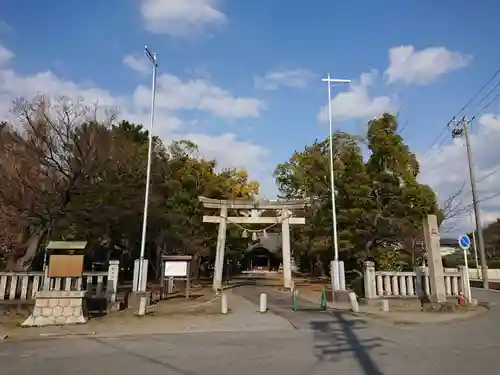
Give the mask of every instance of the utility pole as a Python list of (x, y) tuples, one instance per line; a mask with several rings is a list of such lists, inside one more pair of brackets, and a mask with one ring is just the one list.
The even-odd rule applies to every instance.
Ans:
[(467, 154), (470, 179), (476, 228), (477, 241), (479, 249), (479, 255), (481, 263), (483, 287), (485, 289), (489, 289), (488, 270), (485, 251), (483, 232), (481, 226), (481, 222), (479, 202), (477, 198), (476, 178), (475, 177), (473, 161), (469, 133), (469, 125), (470, 123), (467, 117), (463, 117), (455, 126), (452, 130), (453, 139), (464, 135), (465, 139)]
[(476, 229), (474, 223), (473, 212), (471, 211), (469, 216), (472, 229), (473, 244), (474, 248), (474, 252), (476, 267), (477, 276), (480, 281), (481, 278), (480, 267), (478, 257), (478, 249), (476, 237), (476, 233), (475, 235)]
[(322, 81), (327, 83), (328, 87), (328, 101), (329, 123), (329, 147), (330, 169), (330, 175), (332, 210), (333, 239), (334, 249), (334, 259), (331, 263), (332, 290), (335, 291), (345, 290), (345, 275), (343, 265), (339, 260), (339, 254), (337, 232), (336, 204), (335, 201), (335, 190), (334, 175), (333, 144), (332, 111), (331, 101), (332, 101), (331, 89), (333, 84), (349, 84), (352, 80), (340, 79), (331, 79), (331, 73), (327, 73), (327, 78), (322, 79)]

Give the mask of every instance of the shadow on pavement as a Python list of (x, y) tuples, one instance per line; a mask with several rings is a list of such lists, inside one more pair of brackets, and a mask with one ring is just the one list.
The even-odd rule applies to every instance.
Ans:
[(367, 322), (361, 319), (346, 318), (344, 314), (340, 312), (331, 312), (336, 319), (335, 321), (311, 321), (310, 326), (314, 333), (314, 352), (315, 356), (319, 362), (335, 362), (345, 358), (350, 355), (354, 357), (365, 375), (384, 375), (370, 354), (371, 351), (382, 346), (382, 343), (388, 341), (380, 337), (360, 338), (357, 331), (361, 331), (367, 326)]
[(157, 358), (149, 356), (130, 350), (124, 348), (106, 341), (95, 338), (93, 341), (100, 343), (100, 344), (135, 358), (140, 361), (144, 362), (148, 364), (154, 364), (164, 368), (165, 369), (172, 371), (181, 375), (198, 375), (190, 371), (184, 370), (178, 367), (168, 363), (162, 361)]

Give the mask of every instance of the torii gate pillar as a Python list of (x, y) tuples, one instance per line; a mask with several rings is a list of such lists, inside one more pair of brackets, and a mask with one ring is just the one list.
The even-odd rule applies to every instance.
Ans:
[(285, 209), (281, 211), (282, 239), (282, 260), (283, 264), (284, 284), (285, 289), (291, 289), (292, 287), (291, 259), (290, 234), (290, 223), (291, 211)]

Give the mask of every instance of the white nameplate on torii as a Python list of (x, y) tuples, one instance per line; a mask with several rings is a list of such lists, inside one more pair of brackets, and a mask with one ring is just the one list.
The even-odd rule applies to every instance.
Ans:
[[(229, 223), (246, 224), (279, 224), (283, 222), (283, 217), (228, 217), (227, 220)], [(217, 216), (203, 216), (203, 222), (208, 223), (220, 223), (222, 220), (222, 218)], [(288, 219), (289, 225), (305, 225), (305, 218), (300, 218), (292, 217)]]

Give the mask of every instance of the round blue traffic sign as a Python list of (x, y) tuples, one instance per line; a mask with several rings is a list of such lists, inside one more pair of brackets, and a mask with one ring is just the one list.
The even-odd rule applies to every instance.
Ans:
[(471, 245), (471, 241), (468, 235), (463, 235), (459, 237), (458, 242), (459, 246), (464, 250), (468, 250), (469, 249)]

